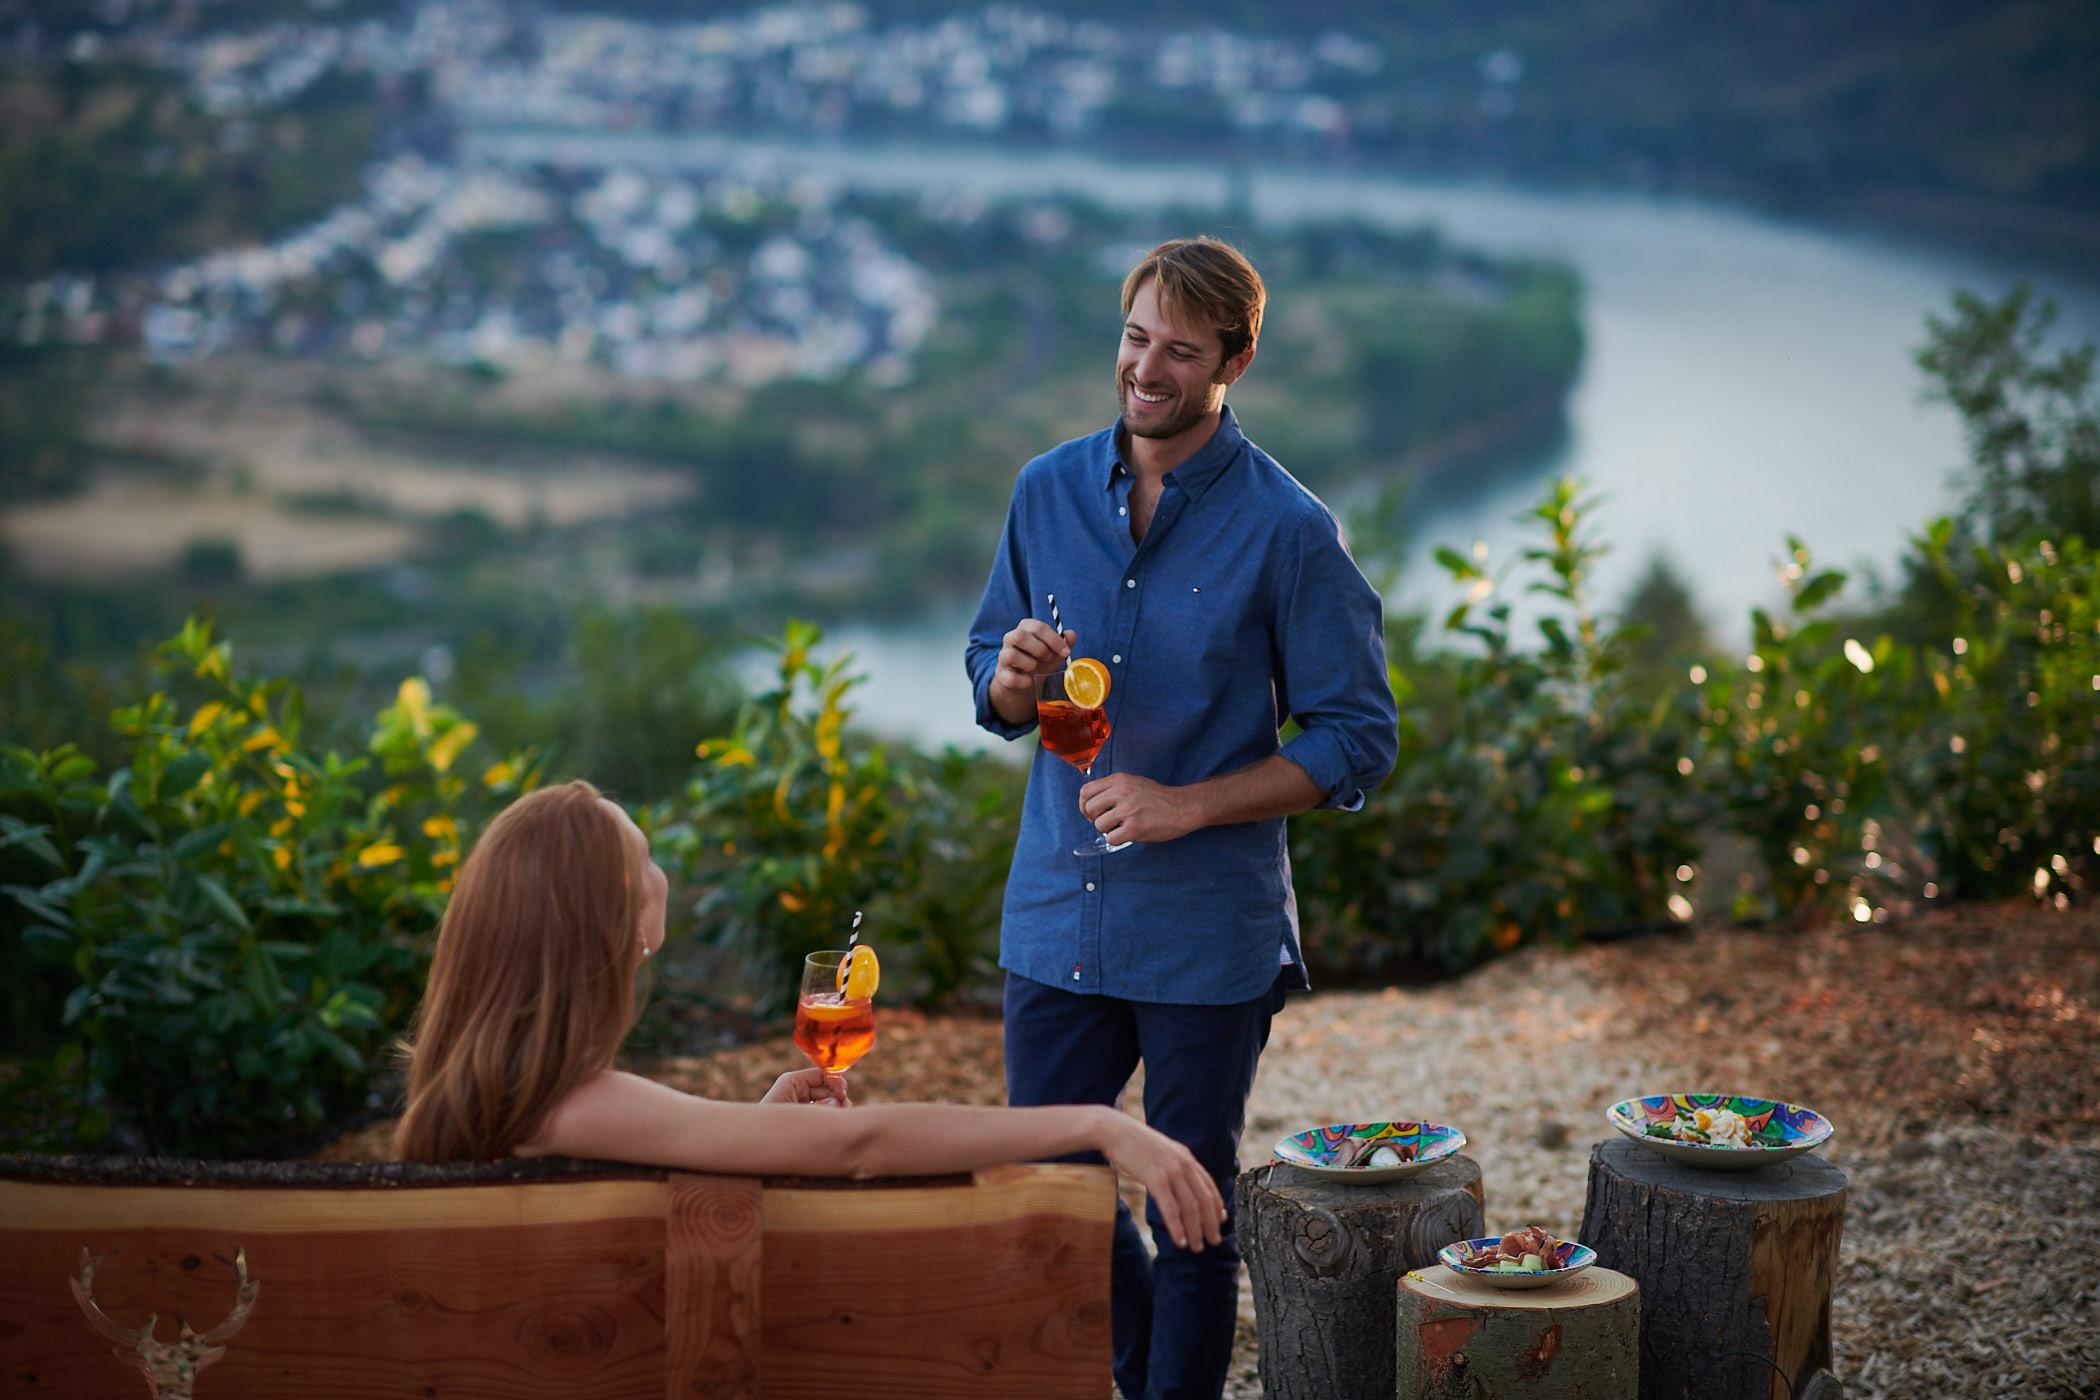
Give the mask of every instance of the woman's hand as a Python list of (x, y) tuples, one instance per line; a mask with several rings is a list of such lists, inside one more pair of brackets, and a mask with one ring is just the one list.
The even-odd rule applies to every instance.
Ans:
[(1219, 1244), (1226, 1210), (1214, 1180), (1186, 1147), (1112, 1107), (1100, 1109), (1108, 1118), (1100, 1148), (1115, 1168), (1139, 1181), (1159, 1208), (1162, 1221), (1177, 1247), (1200, 1253), (1204, 1246)]
[(844, 1108), (851, 1107), (844, 1076), (829, 1075), (815, 1066), (783, 1073), (760, 1100), (761, 1104), (816, 1104), (820, 1106)]

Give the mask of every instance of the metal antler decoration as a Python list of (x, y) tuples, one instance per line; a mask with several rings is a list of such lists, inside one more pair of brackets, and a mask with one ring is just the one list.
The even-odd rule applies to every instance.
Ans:
[(136, 1366), (149, 1382), (154, 1400), (192, 1400), (197, 1373), (226, 1354), (222, 1343), (244, 1327), (254, 1305), (260, 1285), (249, 1278), (243, 1247), (232, 1260), (213, 1255), (236, 1272), (237, 1292), (233, 1309), (221, 1323), (200, 1335), (183, 1320), (178, 1343), (161, 1343), (153, 1336), (158, 1314), (149, 1315), (142, 1328), (126, 1329), (110, 1319), (91, 1296), (95, 1270), (118, 1251), (112, 1250), (92, 1258), (83, 1246), (79, 1276), (69, 1279), (74, 1298), (96, 1330), (119, 1345), (113, 1355)]

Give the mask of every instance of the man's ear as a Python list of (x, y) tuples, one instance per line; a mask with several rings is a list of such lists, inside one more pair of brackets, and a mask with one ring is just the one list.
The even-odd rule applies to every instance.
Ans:
[(1230, 359), (1224, 362), (1214, 382), (1222, 385), (1229, 386), (1236, 382), (1252, 364), (1257, 350), (1257, 343), (1250, 343), (1247, 347)]

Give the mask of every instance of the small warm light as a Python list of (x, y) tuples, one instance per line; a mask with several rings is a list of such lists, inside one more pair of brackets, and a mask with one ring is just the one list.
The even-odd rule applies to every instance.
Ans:
[(2060, 912), (2067, 909), (2069, 903), (2068, 896), (2062, 892), (2058, 892), (2053, 898), (2053, 907)]
[(1682, 756), (1677, 761), (1676, 767), (1680, 775), (1690, 776), (1694, 770), (1693, 760), (1688, 756)]
[(1927, 882), (1923, 887), (1922, 892), (1925, 898), (1930, 899), (1936, 898), (1939, 892), (1939, 888), (1935, 882)]
[(1827, 869), (1818, 868), (1814, 873), (1813, 882), (1819, 886), (1829, 883), (1829, 873)]
[(2018, 562), (2014, 560), (2008, 560), (2006, 566), (2007, 574), (2010, 582), (2017, 584), (2022, 580), (2023, 572)]
[(2068, 876), (2068, 863), (2062, 853), (2051, 856), (2050, 867), (2059, 877)]
[(1873, 909), (1872, 916), (1872, 921), (1876, 924), (1881, 924), (1886, 922), (1888, 915), (1886, 908), (1877, 906)]
[(2096, 673), (2091, 679), (2092, 687), (2095, 691), (2100, 691), (2100, 673)]
[(2045, 770), (2031, 770), (2025, 777), (2026, 785), (2034, 792), (2040, 792), (2045, 785), (2047, 776)]
[(2033, 879), (2033, 886), (2036, 894), (2039, 895), (2045, 891), (2049, 882), (2049, 871), (2045, 868), (2036, 868)]
[(1489, 550), (1486, 541), (1477, 537), (1472, 546), (1472, 556), (1476, 561), (1485, 562), (1489, 556)]
[(1953, 735), (1949, 741), (1949, 750), (1958, 756), (1966, 751), (1966, 739), (1960, 735)]
[(1864, 923), (1869, 921), (1872, 917), (1872, 908), (1863, 900), (1854, 900), (1852, 907), (1852, 913), (1856, 922)]
[(1857, 639), (1847, 638), (1844, 644), (1844, 655), (1862, 673), (1870, 673), (1874, 668), (1874, 661), (1870, 652)]
[(1568, 776), (1571, 782), (1580, 782), (1584, 780), (1585, 774), (1584, 770), (1579, 766), (1573, 766), (1572, 764), (1568, 770)]
[(1816, 804), (1812, 803), (1805, 806), (1803, 814), (1805, 820), (1813, 822), (1819, 819), (1821, 815), (1821, 808)]
[(1806, 689), (1797, 690), (1795, 697), (1797, 708), (1808, 709), (1812, 700), (1810, 694)]
[(1952, 640), (1952, 650), (1955, 655), (1965, 655), (1968, 650), (1968, 644), (1965, 638), (1957, 636)]
[(1879, 869), (1883, 863), (1883, 857), (1879, 852), (1871, 851), (1864, 857), (1864, 863), (1867, 869)]
[[(1708, 678), (1707, 669), (1702, 665), (1694, 664), (1689, 671), (1689, 678), (1694, 685), (1703, 685)], [(2095, 689), (2100, 689), (2100, 676), (2094, 676)]]
[(1764, 662), (1760, 655), (1753, 653), (1746, 658), (1746, 669), (1754, 673), (1761, 672), (1764, 668)]
[[(1871, 764), (1877, 762), (1880, 756), (1878, 746), (1868, 745), (1859, 750), (1858, 756), (1862, 764)], [(1834, 806), (1832, 810), (1840, 810)]]
[(2033, 691), (2028, 691), (2026, 698), (2027, 707), (2033, 708), (2038, 707), (2040, 698), (2037, 692)]
[(1673, 917), (1681, 922), (1690, 920), (1694, 912), (1694, 906), (1684, 895), (1673, 893), (1666, 902)]
[(1806, 866), (1812, 857), (1805, 847), (1797, 846), (1792, 853), (1794, 861), (1797, 865)]
[(1693, 880), (1696, 872), (1690, 864), (1681, 864), (1676, 871), (1676, 878), (1681, 882), (1687, 883)]

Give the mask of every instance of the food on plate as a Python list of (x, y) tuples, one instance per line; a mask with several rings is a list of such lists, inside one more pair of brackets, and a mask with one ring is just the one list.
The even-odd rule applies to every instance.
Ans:
[(1468, 1242), (1461, 1242), (1456, 1246), (1461, 1262), (1470, 1268), (1496, 1272), (1542, 1272), (1559, 1267), (1560, 1245), (1540, 1227), (1529, 1226), (1506, 1234), (1491, 1244), (1477, 1247)]
[(1415, 1160), (1416, 1148), (1411, 1144), (1395, 1144), (1392, 1140), (1351, 1139), (1337, 1156), (1334, 1165), (1341, 1166), (1369, 1168), (1396, 1166)]
[(1735, 1111), (1725, 1108), (1704, 1108), (1688, 1109), (1680, 1106), (1672, 1119), (1648, 1124), (1645, 1129), (1646, 1136), (1668, 1138), (1676, 1141), (1741, 1149), (1786, 1146), (1784, 1135), (1775, 1128), (1769, 1129), (1763, 1137), (1753, 1132), (1748, 1120)]

